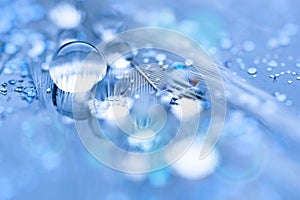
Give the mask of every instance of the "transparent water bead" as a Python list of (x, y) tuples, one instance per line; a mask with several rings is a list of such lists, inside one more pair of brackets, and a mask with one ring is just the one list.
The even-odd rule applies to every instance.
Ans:
[[(110, 65), (110, 67), (115, 68), (119, 68), (117, 69), (123, 68), (127, 68), (130, 63), (127, 59), (129, 59), (133, 56), (132, 53), (132, 48), (131, 44), (125, 41), (121, 40), (114, 40), (112, 41), (107, 43), (103, 49), (105, 58), (107, 63), (114, 63), (114, 65)], [(128, 55), (124, 57), (123, 54), (127, 54)]]
[(255, 75), (257, 73), (257, 69), (252, 67), (247, 70), (248, 74), (253, 75)]
[(54, 54), (50, 63), (49, 71), (51, 77), (53, 81), (59, 89), (65, 92), (84, 92), (88, 91), (98, 82), (105, 76), (107, 67), (103, 56), (94, 46), (88, 43), (79, 41), (75, 41), (66, 44), (59, 48)]

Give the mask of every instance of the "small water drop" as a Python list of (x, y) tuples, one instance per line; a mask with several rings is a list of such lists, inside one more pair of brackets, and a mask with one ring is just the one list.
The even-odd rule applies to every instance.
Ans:
[(140, 97), (139, 93), (138, 95), (137, 93), (134, 97), (136, 98), (134, 99), (139, 99)]
[(279, 102), (283, 102), (287, 99), (287, 95), (279, 93), (280, 92), (275, 92), (274, 95)]
[(279, 45), (279, 41), (275, 38), (270, 38), (267, 43), (267, 46), (272, 49), (277, 48)]
[(247, 70), (248, 74), (253, 75), (255, 75), (257, 73), (257, 69), (252, 67)]
[(156, 55), (155, 58), (158, 62), (162, 62), (166, 60), (167, 56), (164, 54), (160, 53)]
[(5, 88), (1, 88), (0, 91), (1, 94), (3, 95), (7, 95), (7, 89)]
[(222, 38), (220, 42), (220, 46), (223, 50), (227, 50), (231, 48), (233, 45), (233, 43), (231, 39), (227, 38)]
[(297, 76), (296, 79), (299, 80), (300, 80), (300, 76)]
[(145, 63), (149, 63), (150, 61), (150, 59), (148, 58), (144, 58), (143, 61)]
[(270, 60), (267, 65), (270, 67), (277, 67), (278, 65), (278, 63), (274, 60)]
[(15, 92), (20, 92), (18, 93), (23, 92), (23, 86), (19, 86), (14, 89)]
[(29, 75), (29, 72), (27, 70), (22, 70), (24, 71), (21, 71), (20, 75), (23, 79), (24, 78)]
[(253, 41), (247, 40), (248, 41), (244, 41), (243, 44), (243, 50), (247, 52), (250, 52), (254, 50), (255, 48), (255, 43)]
[(28, 97), (32, 98), (36, 96), (37, 95), (36, 92), (35, 88), (31, 87), (26, 87), (25, 89), (24, 87), (23, 94), (24, 92), (27, 96)]
[(12, 85), (16, 84), (16, 80), (12, 79), (13, 80), (9, 80), (8, 83)]
[(58, 27), (67, 29), (74, 28), (79, 25), (82, 19), (82, 13), (78, 10), (72, 5), (67, 3), (60, 3), (54, 8), (50, 11), (49, 16), (50, 18)]
[(17, 48), (14, 44), (10, 43), (6, 43), (4, 46), (4, 52), (10, 55), (12, 55), (16, 53), (18, 49)]
[(258, 65), (260, 62), (260, 60), (258, 59), (256, 59), (252, 62), (256, 65)]
[(292, 80), (288, 80), (288, 84), (292, 84), (293, 81)]

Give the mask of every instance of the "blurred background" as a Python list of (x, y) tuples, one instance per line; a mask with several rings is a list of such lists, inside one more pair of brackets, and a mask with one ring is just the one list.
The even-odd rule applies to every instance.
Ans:
[(88, 42), (95, 45), (115, 34), (128, 29), (148, 26), (152, 26), (172, 29), (185, 34), (200, 44), (214, 60), (219, 65), (229, 69), (233, 76), (239, 76), (247, 83), (268, 93), (285, 109), (292, 113), (291, 118), (299, 118), (300, 114), (299, 87), (300, 89), (299, 23), (300, 19), (299, 4), (296, 0), (244, 0), (240, 1), (228, 0), (219, 1), (213, 0), (146, 1), (76, 0), (71, 1), (45, 0), (0, 0), (0, 181), (0, 200), (19, 199), (69, 199), (88, 200), (92, 199), (115, 200), (143, 199), (147, 200), (166, 199), (207, 199), (211, 200), (260, 199), (279, 200), (300, 198), (300, 166), (299, 147), (300, 141), (288, 138), (262, 123), (259, 119), (240, 108), (229, 108), (223, 133), (211, 156), (203, 160), (197, 160), (198, 149), (191, 149), (184, 158), (166, 168), (147, 174), (127, 174), (108, 168), (95, 159), (87, 152), (77, 135), (73, 120), (49, 109), (42, 94), (52, 91), (44, 91), (41, 80), (42, 72), (49, 70), (49, 61), (55, 50), (68, 41), (79, 40)]

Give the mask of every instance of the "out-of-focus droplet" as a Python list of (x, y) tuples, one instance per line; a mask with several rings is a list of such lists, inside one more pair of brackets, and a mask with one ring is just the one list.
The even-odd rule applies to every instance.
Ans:
[(122, 68), (126, 68), (129, 63), (128, 62), (125, 57), (125, 54), (130, 57), (132, 52), (132, 48), (130, 44), (127, 42), (122, 40), (118, 40), (116, 41), (112, 41), (106, 44), (103, 51), (104, 51), (104, 53), (105, 59), (108, 64), (111, 64), (117, 61), (119, 63), (111, 66), (109, 67)]
[[(174, 169), (175, 173), (187, 179), (194, 180), (201, 179), (206, 177), (212, 173), (213, 173), (218, 163), (218, 155), (215, 148), (204, 158), (199, 160), (199, 156), (200, 148), (210, 148), (208, 144), (197, 142), (192, 145), (184, 154), (181, 158), (172, 165), (173, 170)], [(183, 140), (177, 144), (179, 149), (181, 145), (184, 145), (187, 141)]]
[(166, 60), (167, 56), (165, 54), (161, 53), (160, 53), (156, 55), (155, 58), (158, 62), (162, 62)]
[(68, 29), (77, 27), (80, 23), (82, 19), (82, 15), (81, 11), (77, 10), (73, 5), (66, 3), (60, 3), (54, 8), (50, 11), (49, 16), (50, 18), (58, 27)]
[(233, 45), (233, 43), (231, 39), (227, 38), (222, 38), (220, 42), (220, 46), (223, 50), (227, 50), (231, 48)]
[(248, 41), (244, 41), (243, 44), (243, 50), (247, 52), (250, 52), (254, 50), (255, 48), (255, 43), (253, 41), (247, 40)]
[(275, 60), (271, 60), (266, 64), (270, 67), (277, 67), (278, 65), (278, 64)]
[(274, 95), (276, 99), (280, 102), (282, 102), (286, 101), (287, 97), (287, 95), (279, 93), (280, 92), (275, 92)]

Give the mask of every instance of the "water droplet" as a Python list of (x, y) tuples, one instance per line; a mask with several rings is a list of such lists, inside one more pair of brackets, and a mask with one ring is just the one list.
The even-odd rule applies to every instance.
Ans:
[(287, 100), (285, 104), (288, 106), (292, 106), (292, 101), (291, 100)]
[(36, 39), (31, 43), (31, 48), (28, 50), (28, 54), (29, 56), (34, 58), (42, 55), (46, 49), (46, 45), (44, 41), (40, 39)]
[(16, 53), (17, 52), (17, 48), (14, 44), (10, 43), (6, 43), (4, 46), (4, 52), (10, 55), (12, 55)]
[(46, 93), (51, 93), (51, 88), (47, 88), (46, 91)]
[(273, 68), (269, 67), (268, 66), (267, 71), (272, 71), (272, 69)]
[(121, 69), (129, 67), (130, 63), (131, 65), (130, 61), (126, 60), (126, 59), (122, 57), (117, 60), (111, 65), (110, 65), (112, 68)]
[(82, 19), (82, 13), (78, 10), (72, 5), (67, 3), (61, 3), (51, 10), (49, 14), (50, 18), (58, 27), (68, 29), (77, 27), (80, 23)]
[(12, 85), (16, 84), (16, 80), (12, 80), (14, 79), (8, 81), (8, 83)]
[(101, 53), (93, 46), (88, 43), (84, 42), (71, 42), (64, 45), (57, 50), (54, 54), (51, 61), (49, 70), (51, 78), (58, 88), (65, 92), (84, 92), (88, 91), (97, 83), (103, 78), (106, 73), (106, 63)]
[(292, 80), (288, 80), (288, 84), (292, 84), (293, 81)]
[(267, 43), (267, 46), (272, 49), (277, 48), (279, 45), (279, 41), (275, 38), (270, 38)]
[(299, 80), (300, 80), (300, 76), (297, 76), (296, 79)]
[(0, 92), (2, 95), (7, 95), (7, 89), (3, 88), (2, 89), (1, 87)]
[(15, 92), (20, 92), (18, 93), (23, 92), (23, 86), (19, 86), (14, 89)]
[(248, 74), (253, 75), (255, 75), (257, 73), (257, 69), (252, 67), (247, 70)]
[(7, 86), (7, 83), (2, 83), (2, 86), (5, 87)]
[(23, 99), (28, 103), (32, 103), (33, 102), (33, 98), (31, 97), (24, 97)]
[(293, 75), (291, 76), (294, 76), (298, 74), (295, 72), (290, 73)]
[(22, 70), (24, 71), (21, 71), (20, 75), (23, 79), (24, 78), (29, 75), (29, 72), (27, 70)]
[(233, 45), (232, 39), (231, 41), (229, 38), (222, 38), (220, 42), (220, 47), (225, 50), (226, 50), (230, 49)]
[(253, 41), (247, 40), (248, 41), (244, 41), (243, 44), (243, 50), (247, 52), (250, 52), (254, 50), (255, 48), (255, 43)]
[(258, 65), (260, 62), (260, 60), (258, 59), (256, 59), (252, 62), (256, 65)]
[(139, 99), (140, 97), (139, 93), (138, 95), (137, 93), (134, 97), (136, 98), (134, 99)]
[(237, 58), (236, 61), (238, 63), (243, 63), (243, 59), (241, 58)]
[(114, 34), (122, 31), (125, 27), (124, 22), (124, 18), (123, 13), (116, 9), (111, 10), (113, 11), (105, 12), (106, 13), (101, 12), (101, 15), (98, 17), (96, 17), (97, 21), (96, 22), (93, 26), (93, 31), (97, 37), (102, 38), (100, 39), (105, 40), (109, 38), (114, 35)]
[(145, 63), (149, 63), (150, 61), (150, 59), (148, 58), (144, 58), (143, 61)]
[(27, 96), (28, 97), (32, 98), (36, 96), (36, 94), (37, 96), (36, 91), (34, 87), (26, 87), (25, 89), (24, 87), (23, 94), (24, 92)]
[(287, 98), (288, 97), (284, 94), (278, 93), (280, 92), (275, 92), (274, 95), (279, 102), (284, 102)]
[(277, 67), (278, 65), (278, 63), (274, 60), (270, 60), (267, 65), (270, 67)]
[(160, 53), (156, 55), (155, 58), (158, 62), (162, 62), (166, 60), (167, 56), (164, 54)]

